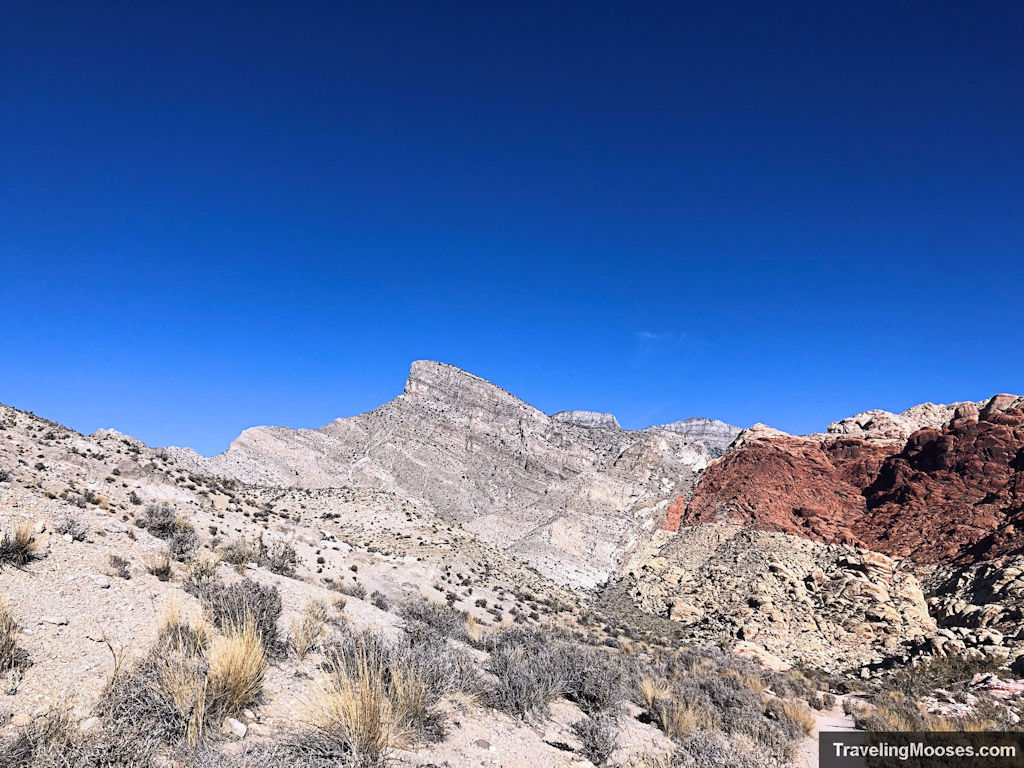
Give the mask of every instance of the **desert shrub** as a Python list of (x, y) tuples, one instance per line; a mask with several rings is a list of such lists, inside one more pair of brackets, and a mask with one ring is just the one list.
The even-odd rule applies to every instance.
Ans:
[(380, 635), (373, 633), (353, 634), (349, 633), (325, 649), (325, 661), (322, 668), (328, 675), (321, 689), (313, 721), (318, 734), (336, 734), (344, 739), (349, 749), (373, 763), (381, 760), (391, 746), (408, 746), (417, 739), (440, 740), (444, 735), (443, 718), (436, 706), (442, 691), (431, 684), (430, 675), (421, 665), (422, 657), (417, 655), (408, 644), (388, 645)]
[(61, 536), (70, 535), (74, 541), (84, 541), (88, 534), (88, 527), (82, 524), (76, 516), (68, 514), (54, 526), (54, 531)]
[(178, 519), (175, 524), (174, 529), (168, 540), (168, 551), (170, 556), (179, 562), (183, 562), (190, 558), (199, 548), (199, 541), (194, 526), (189, 522), (183, 519)]
[(618, 659), (602, 649), (588, 647), (574, 641), (562, 642), (556, 647), (555, 658), (563, 685), (563, 696), (578, 704), (585, 713), (593, 714), (615, 707), (623, 698), (624, 668)]
[(386, 595), (382, 591), (376, 590), (370, 594), (370, 603), (382, 611), (386, 611), (390, 610), (390, 603)]
[(9, 564), (19, 567), (24, 565), (38, 556), (38, 544), (33, 533), (31, 525), (27, 522), (15, 526), (12, 532), (5, 532), (0, 538), (0, 565)]
[(240, 538), (232, 541), (224, 545), (221, 549), (221, 556), (224, 561), (235, 566), (244, 566), (258, 557), (258, 551), (252, 542), (244, 538)]
[(8, 768), (32, 768), (37, 765), (49, 755), (55, 756), (72, 750), (76, 731), (75, 723), (70, 712), (65, 708), (55, 708), (40, 717), (34, 718), (31, 723), (21, 729), (12, 737), (0, 744), (0, 764)]
[(30, 663), (28, 654), (18, 643), (20, 628), (6, 602), (0, 599), (0, 674), (11, 675), (15, 678), (20, 678), (20, 674)]
[(148, 530), (151, 535), (161, 539), (168, 539), (174, 534), (177, 514), (173, 507), (165, 503), (155, 503), (148, 506), (143, 514), (137, 520), (137, 525)]
[(9, 482), (11, 476), (8, 470), (4, 469), (0, 469), (0, 482)]
[(301, 617), (293, 621), (291, 627), (291, 633), (292, 645), (300, 660), (304, 660), (309, 651), (315, 647), (323, 636), (325, 625), (328, 619), (327, 608), (322, 602), (311, 600), (307, 605)]
[(711, 731), (699, 731), (684, 739), (669, 761), (670, 768), (720, 768), (725, 765), (731, 768), (785, 768), (788, 764), (785, 760), (752, 747), (749, 743), (729, 738), (723, 734)]
[(429, 689), (438, 696), (457, 692), (468, 696), (472, 699), (482, 698), (487, 686), (476, 663), (463, 648), (451, 642), (435, 629), (422, 624), (411, 627), (406, 633), (399, 647), (419, 670)]
[(217, 576), (216, 571), (218, 562), (214, 557), (201, 555), (187, 561), (182, 587), (185, 592), (201, 599), (203, 595), (217, 583)]
[(260, 538), (259, 542), (258, 561), (260, 565), (280, 575), (291, 576), (295, 575), (298, 559), (295, 548), (290, 543), (275, 541), (266, 546)]
[[(796, 721), (801, 714), (809, 714), (809, 708), (802, 702), (789, 704), (789, 711), (781, 703), (765, 706), (765, 671), (748, 661), (737, 659), (715, 647), (701, 649), (685, 649), (653, 659), (633, 657), (625, 661), (630, 679), (637, 680), (633, 700), (645, 710), (642, 718), (654, 723), (673, 739), (682, 744), (693, 738), (704, 739), (703, 733), (723, 733), (721, 744), (756, 744), (766, 758), (780, 764), (791, 758), (796, 743), (804, 738), (803, 726)], [(684, 749), (677, 756), (682, 765), (704, 766), (716, 763), (703, 761), (701, 754), (691, 754)], [(706, 743), (710, 748), (721, 742), (713, 740)]]
[(592, 717), (588, 716), (572, 724), (572, 731), (580, 740), (582, 747), (581, 753), (596, 766), (605, 766), (618, 745), (616, 725), (614, 717), (608, 714), (599, 714)]
[(822, 704), (821, 709), (826, 711), (831, 710), (835, 707), (837, 701), (836, 696), (830, 693), (824, 693), (822, 696)]
[(162, 553), (155, 556), (148, 561), (146, 565), (147, 572), (155, 576), (161, 581), (166, 582), (171, 578), (172, 572), (171, 560), (167, 553)]
[(218, 581), (211, 581), (201, 588), (196, 595), (210, 612), (217, 627), (226, 630), (237, 630), (251, 622), (255, 627), (267, 652), (274, 653), (280, 649), (277, 624), (282, 611), (282, 601), (276, 586), (262, 584), (247, 578), (226, 585)]
[(128, 580), (131, 578), (130, 564), (128, 560), (116, 554), (111, 554), (109, 558), (109, 564), (116, 574), (123, 579)]
[(562, 694), (564, 686), (555, 654), (549, 643), (538, 633), (532, 633), (518, 628), (505, 629), (490, 640), (491, 656), (488, 669), (498, 680), (487, 693), (488, 702), (495, 708), (519, 717), (543, 716), (547, 714), (550, 702)]
[(365, 599), (367, 595), (367, 592), (364, 586), (356, 582), (341, 584), (336, 590), (349, 597), (354, 597), (358, 599)]
[(467, 614), (463, 611), (451, 607), (447, 605), (423, 599), (406, 601), (399, 606), (398, 614), (408, 621), (420, 622), (435, 629), (443, 636), (458, 639), (466, 639), (466, 628)]

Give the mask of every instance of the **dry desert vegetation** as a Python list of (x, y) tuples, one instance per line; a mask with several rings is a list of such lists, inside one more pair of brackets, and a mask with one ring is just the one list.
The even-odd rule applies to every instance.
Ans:
[[(850, 543), (823, 543), (722, 520), (670, 531), (677, 500), (731, 453), (666, 428), (627, 434), (534, 414), (501, 389), (435, 366), (417, 375), (416, 366), (405, 393), (382, 427), (334, 422), (324, 435), (257, 435), (210, 461), (182, 449), (154, 449), (112, 430), (83, 435), (26, 412), (0, 406), (0, 765), (14, 768), (188, 766), (235, 768), (358, 766), (776, 766), (813, 764), (813, 734), (827, 720), (861, 728), (1020, 728), (1022, 693), (1004, 631), (972, 646), (967, 632), (951, 631), (965, 652), (908, 651), (939, 635), (934, 611), (949, 603), (926, 593), (912, 571)], [(829, 664), (823, 647), (849, 635)], [(521, 435), (528, 447), (509, 446), (508, 433)]]

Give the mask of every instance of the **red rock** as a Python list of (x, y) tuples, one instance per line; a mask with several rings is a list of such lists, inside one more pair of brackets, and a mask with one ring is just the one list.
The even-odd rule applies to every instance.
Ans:
[(959, 407), (950, 422), (940, 429), (925, 428), (913, 433), (903, 446), (848, 437), (830, 438), (769, 437), (758, 439), (716, 461), (706, 471), (687, 506), (680, 497), (670, 508), (664, 528), (730, 519), (759, 530), (779, 531), (830, 543), (849, 543), (923, 563), (951, 560), (971, 562), (1024, 549), (1024, 408), (1011, 396), (996, 396), (979, 413), (972, 407)]

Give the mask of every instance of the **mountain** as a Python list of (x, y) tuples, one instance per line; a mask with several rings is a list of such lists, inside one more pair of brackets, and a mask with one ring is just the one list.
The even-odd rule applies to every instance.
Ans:
[[(130, 702), (163, 684), (144, 675), (195, 641), (184, 679), (203, 683), (227, 635), (224, 623), (188, 634), (229, 600), (262, 601), (259, 612), (247, 602), (244, 616), (270, 616), (263, 697), (214, 724), (230, 741), (219, 758), (193, 762), (218, 768), (296, 763), (230, 759), (291, 734), (330, 653), (349, 647), (365, 631), (429, 676), (431, 717), (451, 717), (444, 741), (420, 740), (412, 764), (474, 765), (495, 750), (500, 764), (582, 765), (584, 742), (577, 725), (597, 717), (592, 697), (622, 685), (630, 702), (613, 710), (624, 743), (616, 759), (627, 765), (642, 744), (673, 750), (661, 695), (680, 706), (695, 696), (716, 730), (743, 721), (788, 751), (805, 736), (798, 725), (783, 739), (776, 730), (783, 707), (816, 700), (829, 685), (881, 698), (894, 670), (952, 670), (967, 702), (988, 682), (1016, 698), (984, 705), (1012, 709), (1024, 696), (1024, 683), (1006, 679), (1024, 666), (1024, 398), (1002, 394), (981, 402), (918, 405), (900, 414), (874, 410), (837, 420), (821, 433), (796, 437), (757, 423), (744, 431), (706, 418), (625, 431), (607, 415), (565, 411), (550, 417), (492, 383), (441, 362), (416, 361), (400, 395), (372, 411), (312, 430), (262, 426), (244, 431), (223, 454), (206, 458), (187, 448), (156, 448), (110, 428), (86, 436), (21, 410), (0, 406), (0, 650), (0, 673), (13, 715), (0, 717), (0, 754), (56, 704), (54, 692), (77, 701), (73, 722), (114, 738), (123, 720), (109, 710), (111, 649), (126, 677)], [(553, 680), (536, 709), (515, 699), (517, 690)], [(165, 609), (185, 616), (169, 636)], [(985, 667), (1001, 676), (980, 678), (961, 671)], [(309, 623), (319, 621), (324, 635), (303, 639)], [(182, 720), (158, 707), (155, 724)], [(634, 691), (640, 679), (667, 691)], [(442, 703), (439, 688), (458, 693)]]
[(729, 446), (741, 432), (741, 428), (733, 426), (719, 420), (700, 417), (694, 417), (648, 428), (654, 430), (665, 430), (683, 434), (706, 446), (714, 457), (722, 455)]
[(347, 486), (386, 491), (425, 504), (441, 516), (510, 551), (560, 583), (590, 587), (612, 576), (624, 553), (653, 527), (671, 498), (691, 490), (697, 474), (712, 458), (702, 444), (675, 432), (593, 429), (551, 417), (485, 380), (442, 362), (414, 361), (403, 393), (378, 409), (350, 418), (341, 418), (316, 430), (261, 427), (246, 430), (220, 455), (207, 459), (188, 449), (166, 448), (176, 463), (195, 471), (261, 485), (312, 489)]
[(670, 507), (664, 528), (687, 541), (699, 527), (728, 525), (809, 541), (813, 547), (845, 548), (896, 562), (902, 572), (916, 574), (928, 598), (932, 616), (949, 635), (934, 635), (924, 641), (903, 637), (903, 654), (932, 649), (985, 643), (988, 653), (1024, 660), (1024, 438), (1024, 397), (1002, 394), (979, 403), (965, 402), (940, 407), (929, 402), (898, 415), (875, 410), (833, 423), (826, 433), (797, 437), (758, 425), (741, 433), (727, 454), (707, 467), (691, 496), (681, 496)]
[(562, 411), (552, 414), (551, 418), (557, 421), (590, 428), (621, 429), (618, 421), (613, 414), (578, 410)]

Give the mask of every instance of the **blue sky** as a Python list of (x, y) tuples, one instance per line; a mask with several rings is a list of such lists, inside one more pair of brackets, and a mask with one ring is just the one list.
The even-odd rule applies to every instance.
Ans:
[(1024, 5), (1018, 2), (750, 3), (59, 3), (5, 2), (0, 26), (0, 400), (86, 431), (111, 425), (154, 444), (186, 444), (212, 454), (255, 423), (312, 426), (374, 407), (400, 392), (412, 359), (441, 359), (485, 376), (547, 412), (570, 408), (613, 411), (627, 428), (700, 415), (806, 433), (859, 410), (1024, 391)]

